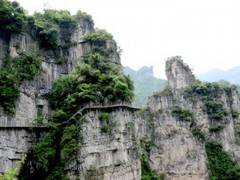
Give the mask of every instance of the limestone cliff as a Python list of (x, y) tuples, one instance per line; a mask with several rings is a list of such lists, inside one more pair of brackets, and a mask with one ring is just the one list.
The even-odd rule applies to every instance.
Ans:
[[(93, 46), (90, 42), (86, 42), (81, 38), (85, 35), (95, 31), (92, 20), (83, 16), (77, 20), (76, 25), (73, 29), (69, 29), (66, 27), (61, 27), (60, 32), (61, 46), (57, 51), (40, 47), (35, 37), (27, 30), (18, 34), (4, 32), (0, 30), (0, 68), (8, 56), (13, 57), (19, 56), (22, 52), (26, 52), (37, 49), (42, 57), (42, 62), (40, 72), (34, 79), (33, 81), (24, 81), (20, 88), (20, 96), (16, 103), (16, 110), (15, 114), (11, 115), (6, 114), (0, 106), (0, 132), (1, 136), (0, 145), (0, 174), (11, 168), (15, 167), (17, 161), (21, 161), (39, 136), (30, 128), (34, 126), (34, 121), (37, 117), (38, 112), (43, 113), (44, 118), (47, 119), (50, 115), (50, 110), (46, 96), (50, 91), (54, 80), (58, 79), (62, 75), (69, 73), (76, 65), (80, 63), (79, 58), (91, 51), (92, 51)], [(107, 40), (106, 43), (105, 48), (111, 50), (110, 57), (113, 63), (120, 65), (120, 58), (117, 50), (117, 46), (115, 42), (111, 40)], [(37, 130), (38, 134), (42, 131), (46, 130)]]
[[(188, 66), (184, 64), (180, 57), (174, 57), (169, 59), (166, 63), (169, 68), (166, 69), (169, 85), (166, 89), (150, 98), (147, 109), (139, 112), (116, 111), (111, 114), (113, 124), (110, 137), (99, 133), (99, 128), (101, 124), (97, 117), (99, 112), (92, 111), (85, 116), (88, 120), (84, 127), (83, 133), (87, 133), (84, 139), (84, 147), (79, 153), (79, 159), (73, 163), (70, 172), (72, 178), (80, 177), (88, 179), (139, 179), (146, 177), (144, 174), (143, 157), (144, 152), (148, 151), (150, 169), (147, 170), (155, 172), (159, 175), (157, 179), (182, 180), (192, 179), (201, 180), (206, 180), (212, 177), (209, 167), (209, 156), (206, 152), (206, 147), (209, 142), (220, 142), (223, 146), (223, 151), (228, 152), (230, 157), (234, 160), (239, 161), (239, 142), (238, 128), (239, 120), (238, 116), (239, 106), (239, 94), (234, 86), (203, 83), (196, 80)], [(216, 110), (207, 103), (214, 103), (214, 106), (218, 106)], [(209, 111), (213, 108), (213, 112)]]
[[(62, 169), (69, 179), (118, 180), (158, 179), (175, 180), (197, 180), (222, 179), (218, 176), (231, 179), (238, 179), (240, 172), (237, 162), (240, 162), (240, 145), (239, 117), (240, 97), (235, 87), (227, 84), (205, 83), (196, 80), (189, 67), (178, 56), (169, 58), (166, 63), (166, 73), (168, 80), (168, 86), (162, 91), (149, 98), (148, 108), (141, 110), (123, 102), (117, 101), (119, 97), (109, 97), (117, 99), (114, 104), (110, 104), (105, 96), (100, 98), (105, 99), (100, 103), (83, 103), (78, 107), (70, 107), (75, 110), (68, 119), (61, 123), (66, 124), (74, 122), (79, 126), (78, 132), (79, 136), (76, 147), (78, 147), (76, 155), (72, 155), (68, 164)], [(71, 74), (73, 69), (81, 62), (80, 57), (96, 50), (108, 54), (108, 60), (114, 68), (111, 72), (117, 72), (121, 66), (120, 57), (115, 40), (106, 40), (99, 42), (97, 49), (94, 43), (83, 39), (84, 35), (96, 32), (93, 23), (90, 19), (83, 16), (77, 20), (73, 29), (65, 26), (60, 27), (60, 45), (58, 49), (42, 48), (37, 40), (27, 29), (19, 34), (0, 32), (0, 67), (2, 68), (7, 57), (18, 57), (22, 53), (36, 48), (42, 57), (40, 72), (32, 81), (25, 81), (21, 84), (19, 97), (16, 103), (16, 114), (9, 115), (0, 108), (0, 174), (10, 169), (17, 167), (17, 161), (26, 160), (26, 156), (44, 136), (50, 130), (45, 124), (52, 119), (52, 110), (49, 105), (49, 94), (52, 90), (53, 82), (67, 74)], [(224, 157), (224, 166), (226, 173), (222, 175), (219, 171), (222, 161), (214, 162), (217, 151), (220, 158)], [(44, 121), (41, 126), (37, 126), (35, 120), (40, 112), (44, 117)], [(64, 154), (58, 146), (58, 158), (65, 159)], [(97, 96), (101, 95), (99, 89), (95, 89)], [(27, 172), (31, 175), (33, 169), (29, 168)], [(120, 83), (119, 87), (123, 88), (127, 86)], [(114, 76), (113, 80), (117, 81), (118, 76)], [(104, 77), (105, 82), (111, 80)], [(56, 106), (61, 106), (62, 101)], [(32, 165), (31, 160), (28, 167)], [(225, 162), (230, 163), (225, 166)]]
[[(79, 178), (85, 180), (91, 179), (93, 180), (104, 179), (108, 180), (112, 179), (117, 180), (122, 180), (127, 179), (132, 180), (137, 179), (141, 179), (141, 167), (139, 158), (140, 156), (136, 137), (136, 133), (134, 127), (134, 122), (133, 120), (137, 117), (133, 114), (135, 110), (129, 107), (120, 106), (118, 107), (108, 108), (104, 109), (92, 108), (86, 111), (85, 118), (85, 123), (82, 124), (82, 136), (81, 149), (78, 154), (77, 158), (72, 160), (72, 162), (68, 169), (68, 172), (70, 179), (77, 179)], [(109, 112), (110, 118), (110, 123), (111, 130), (103, 132), (103, 125), (99, 117), (104, 112)]]
[[(209, 172), (207, 168), (208, 164), (208, 158), (205, 149), (206, 141), (217, 141), (223, 144), (223, 148), (227, 151), (237, 160), (239, 160), (238, 129), (239, 118), (233, 113), (239, 111), (239, 95), (235, 87), (221, 87), (215, 84), (202, 83), (196, 80), (188, 66), (184, 64), (180, 57), (171, 57), (166, 63), (166, 74), (168, 78), (169, 86), (163, 91), (151, 97), (149, 101), (149, 109), (152, 115), (153, 129), (153, 135), (152, 139), (153, 146), (150, 153), (151, 167), (158, 172), (166, 174), (166, 179), (186, 180), (187, 179), (209, 179)], [(216, 116), (223, 111), (227, 112), (224, 115)], [(209, 104), (213, 102), (213, 106), (219, 105), (219, 107), (213, 107)]]

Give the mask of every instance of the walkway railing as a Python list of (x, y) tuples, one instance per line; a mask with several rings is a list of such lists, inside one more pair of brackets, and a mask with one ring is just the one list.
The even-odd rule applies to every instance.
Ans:
[[(63, 122), (60, 124), (58, 125), (62, 125), (70, 123), (72, 121), (78, 120), (77, 119), (77, 117), (82, 117), (84, 114), (85, 113), (91, 110), (97, 110), (110, 111), (121, 108), (124, 109), (126, 109), (132, 111), (137, 111), (141, 109), (139, 108), (128, 105), (120, 104), (114, 104), (116, 105), (111, 105), (103, 106), (99, 105), (95, 106), (86, 106), (82, 108), (72, 115), (68, 120)], [(29, 130), (34, 129), (45, 130), (49, 128), (46, 126), (0, 126), (0, 130), (6, 129), (19, 130)]]

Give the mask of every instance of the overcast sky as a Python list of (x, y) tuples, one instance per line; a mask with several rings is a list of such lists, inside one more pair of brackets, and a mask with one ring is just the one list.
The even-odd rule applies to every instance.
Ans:
[(226, 69), (240, 65), (240, 0), (30, 0), (16, 0), (31, 14), (35, 11), (40, 11), (44, 8), (63, 9), (67, 9), (73, 14), (79, 9), (92, 15), (95, 22), (95, 26), (99, 28), (104, 29), (112, 33), (115, 39), (123, 50), (122, 57), (122, 64), (137, 69), (144, 65), (148, 66), (153, 65), (155, 74), (160, 77), (164, 77), (164, 63), (166, 58), (170, 56), (180, 55), (187, 62), (196, 74), (203, 73), (213, 68)]

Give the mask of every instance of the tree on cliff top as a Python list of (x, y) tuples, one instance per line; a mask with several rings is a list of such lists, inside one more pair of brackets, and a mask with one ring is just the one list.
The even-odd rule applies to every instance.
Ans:
[(19, 6), (19, 5), (16, 1), (10, 2), (6, 0), (0, 0), (0, 30), (2, 30), (8, 32), (12, 32), (17, 33), (21, 32), (24, 25), (26, 21), (26, 15), (23, 8)]

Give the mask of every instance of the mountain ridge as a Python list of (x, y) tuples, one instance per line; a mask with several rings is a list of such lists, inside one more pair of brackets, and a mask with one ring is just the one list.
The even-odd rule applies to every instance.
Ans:
[(197, 76), (200, 80), (212, 82), (217, 81), (224, 80), (234, 84), (240, 84), (240, 66), (236, 66), (228, 70), (215, 69), (211, 69), (205, 73), (202, 73)]
[(166, 86), (167, 81), (159, 78), (155, 77), (153, 71), (153, 66), (147, 67), (149, 66), (144, 66), (137, 70), (135, 70), (129, 67), (124, 67), (123, 71), (125, 75), (129, 75), (132, 80), (133, 80), (135, 88), (134, 91), (135, 95), (135, 99), (133, 103), (134, 105), (142, 107), (146, 106), (148, 99), (153, 93), (160, 91)]

